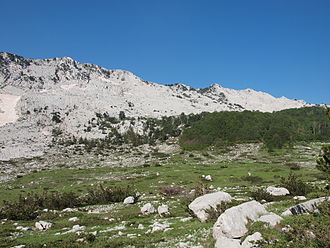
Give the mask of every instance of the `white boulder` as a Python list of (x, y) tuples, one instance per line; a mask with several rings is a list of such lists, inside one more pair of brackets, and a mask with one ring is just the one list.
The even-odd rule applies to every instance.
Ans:
[(144, 205), (141, 209), (141, 213), (145, 215), (151, 214), (156, 212), (156, 210), (151, 203), (148, 203)]
[(170, 208), (166, 205), (162, 205), (158, 207), (157, 210), (158, 214), (162, 217), (163, 217), (170, 214), (169, 209)]
[(224, 236), (220, 236), (217, 240), (215, 246), (215, 248), (241, 248), (240, 240), (238, 239), (234, 239), (228, 238)]
[(308, 199), (304, 196), (294, 196), (293, 199), (299, 201), (307, 200)]
[(261, 217), (256, 220), (262, 222), (263, 222), (268, 224), (270, 227), (274, 227), (278, 224), (284, 219), (278, 215), (277, 215), (273, 213), (269, 213), (269, 214), (261, 216)]
[(286, 188), (282, 187), (276, 187), (270, 186), (268, 187), (267, 187), (266, 191), (270, 194), (274, 196), (282, 196), (290, 194), (290, 193)]
[(128, 196), (130, 197), (126, 197), (123, 202), (125, 204), (134, 204), (135, 200), (133, 196)]
[(289, 208), (280, 215), (284, 216), (291, 215), (308, 214), (310, 212), (318, 212), (317, 205), (321, 203), (321, 202), (328, 201), (330, 200), (330, 197), (320, 197), (322, 198), (318, 198), (302, 203), (299, 204)]
[(246, 234), (248, 230), (245, 225), (250, 221), (256, 221), (259, 217), (268, 213), (263, 205), (256, 201), (250, 201), (228, 209), (223, 213), (219, 217), (213, 227), (213, 238), (217, 239), (222, 236), (229, 238), (239, 238)]
[(43, 230), (47, 230), (51, 228), (53, 224), (49, 222), (41, 221), (37, 222), (36, 221), (35, 226), (36, 230), (42, 231)]
[(206, 211), (212, 208), (216, 209), (216, 207), (224, 202), (229, 202), (233, 199), (232, 198), (228, 193), (224, 192), (214, 192), (216, 193), (211, 193), (198, 197), (192, 202), (188, 205), (189, 209), (193, 211), (195, 215), (199, 218), (200, 221), (204, 222), (208, 219), (208, 215)]
[(77, 217), (71, 217), (73, 218), (69, 218), (70, 223), (71, 222), (75, 222), (79, 220), (79, 218)]

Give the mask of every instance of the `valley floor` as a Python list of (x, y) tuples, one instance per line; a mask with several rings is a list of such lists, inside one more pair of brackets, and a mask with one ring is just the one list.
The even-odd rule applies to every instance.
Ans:
[[(202, 223), (188, 211), (187, 206), (191, 200), (191, 193), (200, 190), (207, 192), (224, 191), (228, 193), (239, 202), (250, 201), (252, 192), (270, 185), (277, 186), (281, 184), (281, 178), (293, 173), (311, 186), (312, 190), (306, 195), (307, 199), (312, 199), (330, 194), (324, 188), (326, 182), (323, 174), (315, 169), (316, 159), (320, 151), (321, 143), (301, 143), (292, 147), (268, 153), (260, 144), (240, 144), (223, 149), (211, 149), (203, 151), (187, 151), (181, 152), (177, 149), (149, 150), (136, 148), (128, 154), (126, 149), (117, 154), (105, 152), (103, 156), (83, 155), (74, 155), (69, 153), (64, 156), (50, 156), (24, 160), (24, 159), (1, 163), (0, 202), (18, 200), (19, 195), (25, 196), (30, 193), (40, 193), (44, 191), (74, 192), (80, 196), (101, 184), (105, 187), (131, 187), (139, 196), (136, 204), (124, 204), (120, 202), (103, 205), (93, 205), (65, 210), (52, 211), (51, 209), (41, 211), (36, 220), (13, 220), (3, 219), (0, 223), (0, 247), (11, 247), (22, 245), (30, 247), (214, 247), (215, 242), (212, 236), (212, 229), (215, 219)], [(329, 216), (316, 215), (285, 217), (280, 227), (267, 229), (262, 227), (257, 223), (249, 227), (251, 231), (260, 231), (265, 239), (274, 243), (264, 244), (264, 247), (298, 247), (303, 242), (306, 247), (320, 247), (318, 230), (326, 238), (330, 237), (329, 231), (325, 227), (329, 224)], [(292, 195), (287, 195), (268, 205), (268, 209), (276, 214), (280, 214), (289, 207), (297, 204)], [(164, 204), (169, 206), (170, 215), (161, 218), (157, 213), (146, 215), (141, 214), (140, 208), (147, 203), (151, 203), (155, 208)], [(36, 221), (46, 221), (52, 223), (52, 227), (45, 231), (33, 230)], [(288, 235), (282, 232), (281, 228), (290, 225), (294, 231)], [(203, 176), (210, 175), (212, 180), (205, 180)], [(5, 168), (10, 172), (8, 177), (4, 175)], [(307, 231), (314, 233), (308, 240)], [(76, 224), (80, 230), (72, 231)], [(22, 169), (30, 166), (29, 170)]]

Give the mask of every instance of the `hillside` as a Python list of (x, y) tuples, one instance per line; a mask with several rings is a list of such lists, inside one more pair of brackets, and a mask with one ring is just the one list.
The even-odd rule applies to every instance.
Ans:
[[(119, 70), (110, 70), (91, 64), (80, 63), (68, 57), (49, 59), (30, 59), (8, 53), (0, 53), (0, 130), (2, 134), (0, 141), (0, 159), (8, 159), (23, 156), (34, 156), (42, 154), (52, 139), (52, 134), (55, 130), (78, 137), (91, 138), (101, 138), (109, 134), (101, 131), (86, 132), (86, 128), (92, 120), (96, 118), (96, 113), (118, 118), (120, 114), (130, 118), (147, 117), (158, 118), (162, 116), (173, 116), (181, 114), (221, 111), (241, 111), (246, 110), (268, 112), (277, 111), (290, 108), (297, 108), (308, 106), (307, 102), (288, 99), (284, 97), (276, 98), (266, 93), (255, 91), (251, 89), (241, 90), (228, 89), (215, 84), (203, 89), (196, 89), (182, 84), (168, 85), (167, 86), (142, 80), (130, 72)], [(145, 122), (135, 122), (135, 124), (127, 123), (122, 127), (118, 128), (120, 132), (125, 132), (132, 128), (137, 132), (142, 132)]]

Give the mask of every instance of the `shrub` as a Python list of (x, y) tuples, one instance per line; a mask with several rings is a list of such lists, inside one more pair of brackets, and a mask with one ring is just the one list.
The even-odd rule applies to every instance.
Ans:
[(166, 186), (168, 187), (162, 187), (160, 191), (160, 193), (167, 196), (178, 195), (182, 193), (183, 189), (180, 187), (170, 187)]
[(290, 173), (288, 177), (287, 178), (281, 177), (281, 185), (289, 190), (290, 194), (295, 195), (305, 195), (313, 190), (312, 189), (312, 188), (300, 179), (295, 175), (291, 173)]
[(250, 195), (254, 200), (259, 201), (264, 200), (268, 202), (274, 201), (275, 199), (275, 197), (269, 193), (264, 189), (259, 189), (256, 191), (250, 192)]
[(217, 208), (211, 208), (206, 210), (206, 212), (208, 215), (207, 221), (213, 222), (217, 220), (220, 215), (228, 209), (232, 207), (240, 204), (242, 202), (235, 200), (230, 201), (232, 202), (223, 202), (220, 204), (215, 207)]
[(258, 176), (254, 176), (253, 175), (249, 176), (243, 176), (240, 178), (244, 181), (247, 181), (251, 183), (259, 183), (263, 181), (264, 180), (260, 177)]

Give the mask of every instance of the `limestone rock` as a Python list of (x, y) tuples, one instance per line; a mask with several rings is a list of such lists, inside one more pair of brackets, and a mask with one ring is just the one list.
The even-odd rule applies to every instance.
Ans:
[(134, 204), (135, 200), (133, 196), (128, 196), (130, 197), (126, 197), (123, 202), (125, 204)]
[(73, 218), (69, 218), (70, 223), (71, 222), (75, 222), (79, 220), (79, 218), (77, 217), (71, 217)]
[(257, 232), (253, 234), (246, 237), (247, 238), (243, 241), (242, 246), (242, 248), (246, 248), (259, 247), (254, 244), (254, 242), (261, 240), (262, 240), (262, 236), (261, 233)]
[(156, 212), (156, 210), (151, 203), (148, 203), (144, 205), (141, 209), (141, 213), (145, 215), (151, 214)]
[(224, 236), (228, 238), (239, 238), (246, 234), (247, 230), (246, 225), (249, 221), (256, 221), (260, 216), (268, 214), (264, 206), (256, 201), (250, 201), (228, 209), (223, 213), (219, 217), (213, 227), (213, 237), (217, 240), (220, 236)]
[(264, 215), (257, 219), (257, 221), (263, 222), (268, 224), (271, 227), (277, 226), (275, 225), (278, 224), (283, 220), (283, 218), (273, 213), (269, 213), (271, 214)]
[(208, 219), (208, 215), (206, 211), (212, 208), (216, 208), (216, 206), (224, 202), (230, 202), (232, 199), (230, 195), (228, 193), (224, 192), (217, 192), (213, 193), (210, 193), (196, 198), (193, 202), (188, 205), (189, 209), (193, 211), (195, 215), (199, 218), (200, 221), (204, 222)]
[(222, 236), (220, 236), (217, 240), (215, 246), (215, 248), (241, 248), (240, 240), (238, 239), (233, 239)]
[(310, 212), (318, 212), (317, 205), (321, 203), (321, 202), (328, 201), (330, 200), (330, 197), (320, 197), (322, 198), (318, 198), (302, 203), (299, 204), (289, 208), (280, 215), (284, 216), (291, 215), (308, 214)]
[(304, 196), (294, 196), (293, 199), (295, 200), (304, 201), (302, 200), (306, 200), (308, 199)]
[(160, 216), (163, 217), (170, 214), (169, 209), (170, 208), (166, 205), (162, 205), (158, 207), (157, 211)]
[(267, 187), (266, 191), (270, 194), (274, 196), (281, 196), (290, 194), (290, 193), (286, 188), (282, 187), (277, 188), (277, 187), (276, 187), (271, 186)]
[(205, 175), (205, 180), (210, 181), (212, 181), (212, 179), (211, 175), (207, 175), (206, 177)]
[(39, 231), (43, 230), (47, 230), (51, 228), (52, 224), (53, 223), (42, 221), (38, 221), (40, 222), (36, 222), (35, 225), (36, 230), (41, 230)]

